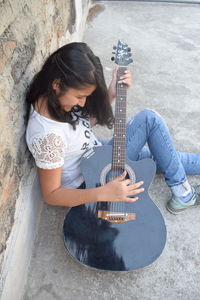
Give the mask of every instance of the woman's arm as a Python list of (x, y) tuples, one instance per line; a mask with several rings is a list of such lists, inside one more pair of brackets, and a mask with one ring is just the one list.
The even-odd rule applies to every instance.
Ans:
[(43, 198), (45, 202), (51, 205), (63, 206), (67, 206), (70, 207), (79, 205), (87, 202), (98, 201), (97, 198), (98, 198), (97, 194), (99, 194), (94, 190), (96, 189), (90, 189), (89, 193), (88, 190), (74, 189), (63, 188), (61, 185), (61, 168), (54, 169), (50, 170), (38, 168), (40, 184)]
[[(112, 75), (112, 79), (108, 88), (108, 92), (109, 98), (111, 104), (115, 101), (116, 95), (116, 85), (117, 75), (117, 71), (119, 68), (120, 67), (116, 67), (113, 71)], [(121, 77), (119, 82), (117, 83), (125, 83), (127, 86), (127, 88), (131, 87), (132, 81), (132, 79), (131, 72), (127, 70), (125, 74), (122, 76)], [(95, 126), (97, 122), (96, 118), (90, 118), (90, 123), (91, 127)]]
[(144, 182), (140, 182), (132, 185), (130, 185), (130, 179), (125, 179), (126, 173), (125, 172), (114, 180), (100, 187), (88, 189), (75, 189), (65, 188), (61, 186), (61, 168), (54, 169), (50, 170), (38, 168), (39, 173), (39, 177), (41, 189), (44, 201), (50, 205), (63, 206), (71, 207), (75, 206), (89, 202), (108, 201), (125, 201), (129, 202), (136, 201), (138, 198), (130, 198), (127, 196), (135, 195), (143, 191), (143, 189), (139, 188)]

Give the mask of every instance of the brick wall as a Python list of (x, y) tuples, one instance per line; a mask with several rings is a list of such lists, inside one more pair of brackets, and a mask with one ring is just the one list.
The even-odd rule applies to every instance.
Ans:
[(16, 205), (20, 195), (21, 183), (25, 184), (33, 166), (33, 162), (27, 149), (24, 138), (25, 128), (25, 110), (24, 97), (26, 88), (33, 76), (39, 69), (45, 58), (52, 52), (66, 43), (77, 40), (81, 40), (90, 0), (14, 0), (0, 0), (0, 97), (0, 271), (8, 241), (16, 218)]

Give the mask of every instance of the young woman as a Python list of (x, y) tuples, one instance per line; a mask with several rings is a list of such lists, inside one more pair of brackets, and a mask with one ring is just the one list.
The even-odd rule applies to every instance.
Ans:
[[(101, 146), (101, 142), (92, 133), (91, 127), (96, 124), (105, 125), (112, 129), (114, 119), (110, 103), (115, 99), (116, 76), (117, 68), (113, 72), (112, 82), (107, 90), (105, 83), (102, 66), (99, 59), (85, 43), (71, 43), (62, 47), (49, 56), (39, 73), (36, 74), (28, 89), (26, 99), (30, 112), (26, 135), (27, 144), (35, 160), (38, 169), (41, 188), (44, 200), (47, 204), (73, 207), (87, 202), (108, 201), (137, 201), (137, 195), (143, 191), (142, 182), (131, 184), (129, 179), (125, 179), (125, 172), (114, 180), (100, 187), (89, 189), (84, 189), (84, 181), (80, 169), (80, 159), (85, 151), (95, 146)], [(156, 113), (150, 110), (143, 110), (133, 117), (127, 125), (127, 154), (130, 160), (137, 160), (146, 157), (151, 157), (155, 160), (158, 170), (163, 172), (167, 184), (172, 190), (172, 199), (168, 202), (167, 207), (172, 213), (178, 213), (189, 207), (200, 204), (199, 187), (191, 187), (185, 174), (200, 174), (200, 154), (189, 154), (176, 152), (164, 120)], [(120, 79), (128, 88), (131, 84), (131, 75), (128, 70)], [(111, 144), (113, 139), (102, 142)], [(134, 194), (134, 198), (128, 197)], [(148, 147), (144, 146), (147, 141)]]

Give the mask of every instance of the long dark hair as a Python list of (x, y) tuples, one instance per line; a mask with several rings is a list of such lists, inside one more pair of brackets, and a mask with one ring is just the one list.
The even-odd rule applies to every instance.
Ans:
[[(27, 91), (26, 98), (26, 102), (29, 110), (32, 103), (33, 107), (41, 96), (47, 98), (48, 111), (52, 117), (56, 120), (69, 123), (74, 127), (79, 116), (86, 118), (90, 117), (94, 117), (97, 119), (97, 123), (101, 125), (105, 125), (109, 128), (112, 128), (114, 119), (112, 109), (110, 104), (102, 66), (99, 59), (85, 43), (74, 42), (66, 45), (60, 48), (48, 57), (42, 68), (34, 77)], [(75, 107), (69, 112), (63, 112), (59, 104), (58, 97), (55, 92), (52, 85), (54, 80), (58, 80), (61, 93), (65, 92), (70, 88), (80, 89), (89, 85), (95, 85), (96, 88), (92, 95), (88, 96), (84, 107)], [(73, 119), (76, 114), (77, 119)]]

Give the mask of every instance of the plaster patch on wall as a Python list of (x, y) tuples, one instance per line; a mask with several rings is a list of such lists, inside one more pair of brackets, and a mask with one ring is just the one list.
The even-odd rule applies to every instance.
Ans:
[(76, 12), (75, 2), (72, 0), (71, 0), (70, 5), (71, 8), (70, 9), (71, 14), (70, 19), (69, 26), (68, 24), (67, 30), (68, 28), (70, 35), (71, 33), (72, 35), (75, 30)]
[(12, 60), (11, 67), (12, 68), (11, 73), (13, 79), (15, 84), (18, 83), (24, 74), (26, 70), (28, 65), (34, 56), (35, 50), (36, 45), (34, 39), (34, 33), (31, 34), (31, 35), (24, 39), (24, 44), (19, 44), (15, 50), (15, 55)]

